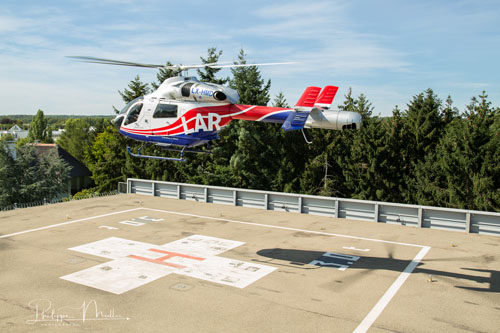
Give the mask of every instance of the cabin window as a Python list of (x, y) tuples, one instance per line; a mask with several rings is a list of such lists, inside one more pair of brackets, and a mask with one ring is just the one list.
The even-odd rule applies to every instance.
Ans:
[(176, 118), (177, 116), (177, 108), (178, 108), (176, 104), (158, 104), (153, 114), (153, 118)]
[(133, 106), (128, 113), (128, 115), (124, 125), (128, 125), (133, 123), (137, 121), (139, 117), (143, 105), (144, 104), (140, 103)]

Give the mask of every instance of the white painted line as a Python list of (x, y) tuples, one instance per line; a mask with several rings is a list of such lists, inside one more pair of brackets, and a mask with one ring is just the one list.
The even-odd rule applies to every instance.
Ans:
[(153, 211), (160, 212), (177, 215), (187, 216), (227, 222), (262, 227), (285, 230), (310, 233), (322, 235), (339, 237), (344, 238), (364, 240), (368, 241), (398, 245), (422, 248), (426, 246), (416, 244), (396, 242), (369, 238), (354, 236), (339, 234), (314, 231), (302, 229), (285, 227), (281, 226), (269, 225), (251, 222), (247, 222), (215, 217), (205, 216), (187, 213), (148, 208), (141, 208), (143, 209)]
[(353, 332), (357, 333), (366, 332), (380, 315), (385, 308), (395, 295), (413, 271), (430, 249), (430, 247), (424, 246), (410, 263), (393, 283), (382, 297), (363, 320)]
[(124, 213), (135, 211), (142, 209), (142, 207), (138, 208), (136, 208), (122, 211), (105, 214), (102, 215), (85, 218), (72, 221), (65, 222), (37, 228), (27, 230), (0, 236), (0, 239), (6, 238), (19, 235), (33, 232), (57, 227), (86, 221), (98, 218), (110, 216), (119, 214)]
[(367, 252), (371, 251), (369, 250), (371, 249), (359, 249), (352, 246), (350, 247), (343, 247), (344, 249), (348, 249), (356, 251)]

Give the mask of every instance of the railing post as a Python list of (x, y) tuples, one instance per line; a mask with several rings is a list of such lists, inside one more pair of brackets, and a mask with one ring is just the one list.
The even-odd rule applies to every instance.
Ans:
[(470, 212), (467, 212), (466, 215), (466, 220), (465, 231), (466, 233), (470, 233), (471, 231), (471, 216)]
[(233, 205), (236, 206), (237, 206), (237, 190), (233, 190)]
[(264, 209), (267, 210), (268, 210), (269, 198), (269, 194), (267, 193), (265, 193), (264, 198)]
[(423, 222), (423, 211), (422, 207), (419, 207), (418, 210), (418, 227), (421, 228), (422, 228)]
[(338, 218), (339, 216), (339, 200), (337, 199), (335, 199), (335, 216), (333, 217)]
[(179, 183), (177, 186), (177, 199), (181, 199), (181, 186)]
[(156, 184), (153, 180), (152, 182), (152, 196), (155, 196), (155, 186)]
[(379, 206), (378, 202), (376, 202), (374, 208), (374, 222), (378, 222), (379, 221), (378, 216), (379, 218)]
[(298, 201), (298, 213), (301, 214), (302, 212), (303, 200), (302, 196), (299, 196)]
[(204, 202), (207, 203), (208, 203), (208, 187), (205, 187), (204, 190)]

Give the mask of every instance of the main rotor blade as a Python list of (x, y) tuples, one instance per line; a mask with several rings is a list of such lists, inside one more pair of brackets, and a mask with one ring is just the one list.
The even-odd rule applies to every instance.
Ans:
[(208, 67), (213, 68), (222, 68), (239, 67), (260, 66), (277, 65), (294, 64), (298, 62), (285, 62), (253, 64), (228, 64), (228, 62), (221, 62), (211, 63), (192, 65), (184, 65), (180, 64), (176, 65), (168, 65), (148, 64), (125, 61), (109, 59), (93, 57), (85, 56), (66, 56), (69, 58), (74, 59), (81, 62), (125, 66), (133, 67), (152, 68), (162, 68), (174, 70), (180, 70), (182, 71), (191, 69)]
[(95, 63), (112, 65), (129, 66), (135, 67), (156, 68), (161, 68), (166, 67), (165, 65), (147, 64), (124, 61), (108, 59), (92, 57), (84, 56), (66, 56), (69, 58), (75, 59), (78, 61), (90, 63)]
[(297, 62), (278, 62), (274, 63), (270, 63), (250, 64), (241, 64), (221, 65), (217, 65), (219, 64), (214, 65), (210, 65), (208, 64), (203, 66), (205, 66), (215, 68), (237, 67), (241, 67), (258, 66), (281, 65), (294, 64), (295, 64), (299, 63)]

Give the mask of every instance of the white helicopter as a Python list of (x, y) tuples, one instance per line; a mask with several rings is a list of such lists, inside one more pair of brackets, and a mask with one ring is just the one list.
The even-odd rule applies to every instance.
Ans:
[[(236, 90), (217, 84), (201, 82), (195, 77), (183, 76), (175, 76), (167, 79), (152, 93), (135, 99), (126, 105), (112, 121), (121, 134), (136, 140), (156, 145), (168, 150), (180, 151), (180, 158), (141, 155), (140, 148), (136, 155), (127, 147), (129, 153), (136, 157), (185, 162), (184, 152), (206, 153), (206, 151), (194, 150), (191, 148), (202, 145), (218, 138), (218, 132), (233, 120), (241, 120), (280, 123), (284, 131), (299, 130), (306, 128), (321, 128), (334, 130), (361, 129), (361, 115), (355, 112), (330, 110), (338, 88), (334, 86), (326, 86), (322, 89), (314, 86), (307, 87), (293, 108), (273, 107), (237, 104), (240, 96)], [(290, 63), (239, 64), (212, 63), (197, 65), (176, 65), (170, 66), (138, 63), (83, 56), (71, 56), (70, 58), (85, 62), (114, 65), (167, 69), (185, 71), (196, 68), (218, 68), (288, 64)]]

